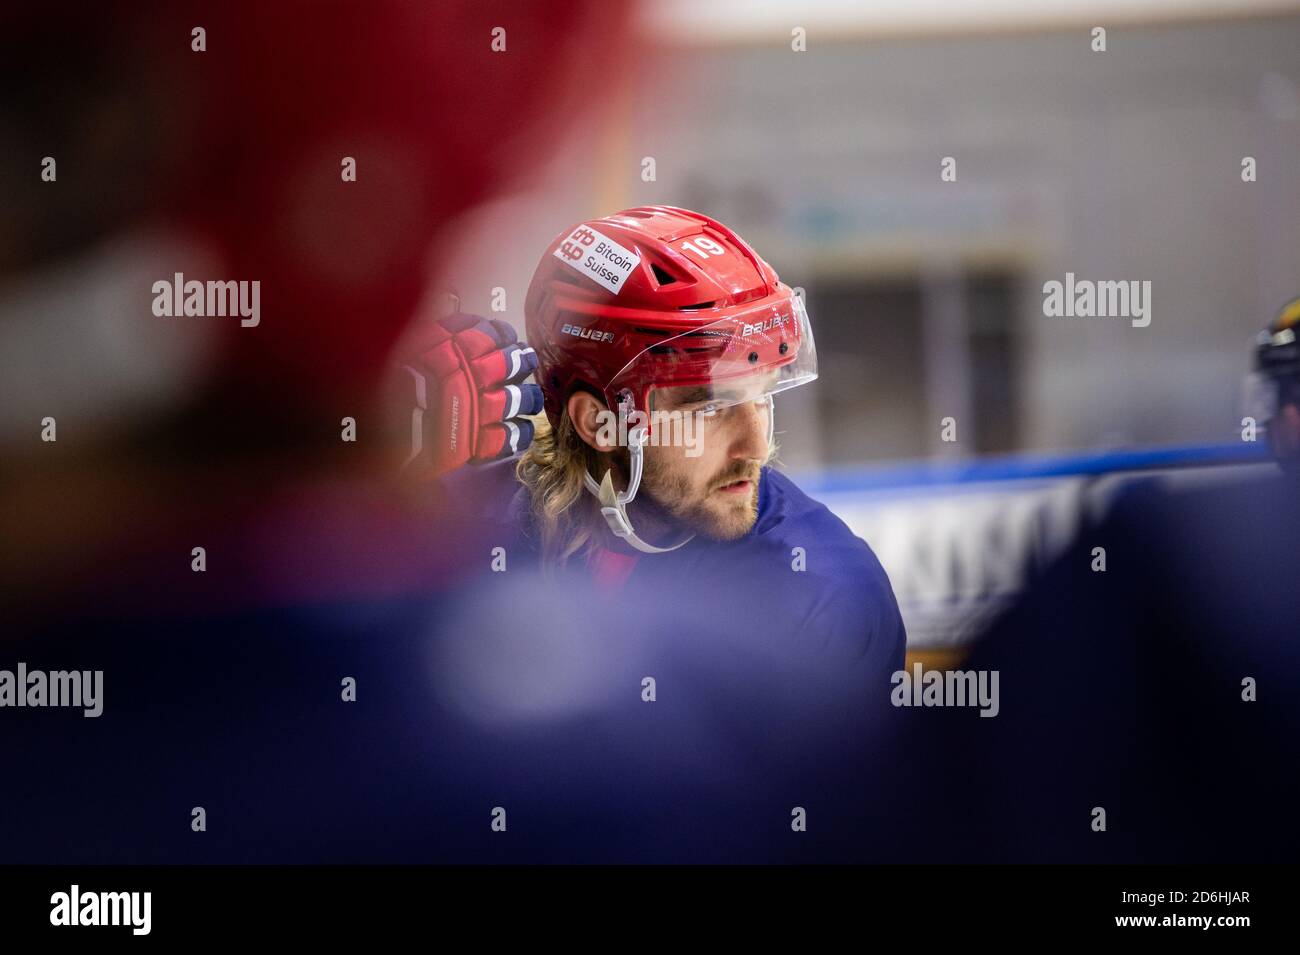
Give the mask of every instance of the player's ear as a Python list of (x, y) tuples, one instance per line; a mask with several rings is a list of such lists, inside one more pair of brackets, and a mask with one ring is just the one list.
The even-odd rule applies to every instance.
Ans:
[(567, 412), (577, 434), (585, 443), (600, 452), (608, 452), (614, 450), (617, 440), (616, 427), (610, 428), (608, 420), (609, 414), (604, 402), (588, 392), (578, 389), (569, 398), (566, 405)]

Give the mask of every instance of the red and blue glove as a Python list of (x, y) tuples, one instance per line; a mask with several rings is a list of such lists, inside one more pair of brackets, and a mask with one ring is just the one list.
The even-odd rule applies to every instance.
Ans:
[(400, 370), (414, 386), (411, 425), (411, 449), (402, 470), (418, 478), (433, 478), (469, 463), (478, 464), (509, 457), (527, 448), (533, 439), (533, 424), (521, 416), (537, 414), (544, 407), (540, 386), (524, 381), (539, 364), (534, 350), (521, 343), (509, 322), (457, 312), (419, 327), (405, 350)]

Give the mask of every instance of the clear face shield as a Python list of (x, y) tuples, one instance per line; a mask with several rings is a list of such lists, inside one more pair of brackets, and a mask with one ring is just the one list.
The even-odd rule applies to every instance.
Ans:
[(599, 484), (588, 474), (587, 487), (601, 502), (602, 512), (614, 533), (642, 552), (653, 553), (676, 549), (691, 538), (667, 548), (654, 547), (636, 536), (625, 511), (639, 490), (646, 445), (683, 446), (687, 456), (698, 456), (710, 440), (720, 440), (752, 410), (764, 417), (767, 443), (770, 449), (774, 433), (773, 396), (817, 378), (815, 345), (803, 299), (793, 295), (776, 303), (766, 302), (742, 312), (666, 338), (642, 351), (610, 381), (604, 390), (617, 442), (629, 451), (629, 480), (625, 490), (616, 491), (609, 471)]

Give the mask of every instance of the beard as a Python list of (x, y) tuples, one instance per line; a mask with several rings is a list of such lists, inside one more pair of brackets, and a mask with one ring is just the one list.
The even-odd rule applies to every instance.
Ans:
[[(642, 480), (643, 491), (674, 521), (707, 538), (722, 541), (734, 540), (744, 536), (751, 530), (757, 520), (759, 484), (762, 470), (757, 462), (735, 465), (720, 472), (701, 484), (694, 483), (685, 474), (669, 471), (658, 461), (647, 455)], [(720, 493), (718, 488), (743, 480), (751, 483), (748, 494)]]

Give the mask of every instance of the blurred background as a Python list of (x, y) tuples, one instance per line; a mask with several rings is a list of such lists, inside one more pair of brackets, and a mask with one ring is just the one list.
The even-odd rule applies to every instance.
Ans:
[[(487, 6), (471, 14), (397, 6), (361, 40), (347, 21), (298, 50), (274, 44), (296, 8), (278, 5), (255, 32), (213, 6), (176, 7), (166, 20), (96, 18), (70, 42), (41, 17), (25, 16), (45, 43), (11, 30), (10, 105), (0, 116), (7, 183), (23, 180), (0, 227), (0, 444), (25, 466), (67, 465), (58, 480), (34, 471), (17, 514), (51, 514), (9, 538), (31, 542), (12, 569), (25, 572), (35, 551), (74, 547), (125, 486), (142, 499), (154, 479), (89, 467), (78, 455), (117, 443), (184, 453), (239, 480), (238, 451), (296, 448), (328, 469), (353, 467), (362, 455), (340, 456), (333, 420), (359, 412), (384, 354), (413, 315), (435, 313), (454, 289), (466, 310), (522, 324), (524, 292), (542, 249), (574, 221), (659, 202), (698, 209), (732, 226), (806, 296), (817, 337), (821, 380), (778, 401), (779, 462), (875, 547), (895, 585), (916, 649), (959, 645), (1129, 479), (1227, 480), (1262, 467), (1263, 441), (1243, 442), (1239, 396), (1253, 335), (1300, 287), (1300, 5), (1256, 0), (1089, 2), (662, 2), (596, 14)], [(202, 321), (141, 322), (152, 277), (220, 268), (296, 290), (292, 316), (271, 296), (279, 318), (249, 332)], [(1152, 319), (1044, 317), (1043, 284), (1070, 273), (1083, 280), (1150, 282)], [(350, 150), (388, 156), (327, 209), (338, 156)], [(33, 421), (56, 415), (74, 446), (34, 447)], [(203, 21), (216, 41), (200, 56), (167, 32)], [(514, 30), (510, 55), (495, 60), (481, 37), (499, 20)], [(35, 183), (30, 165), (53, 151), (62, 158), (59, 185)], [(59, 483), (97, 473), (97, 498)]]
[[(1092, 3), (822, 3), (661, 3), (643, 7), (643, 24), (657, 51), (543, 171), (536, 188), (475, 212), (447, 277), (473, 308), (487, 310), (493, 286), (503, 288), (514, 318), (540, 249), (572, 220), (659, 202), (698, 209), (731, 225), (806, 296), (818, 343), (821, 379), (778, 402), (781, 463), (850, 523), (879, 553), (899, 594), (914, 648), (949, 646), (966, 638), (1124, 482), (1136, 476), (1182, 481), (1241, 477), (1264, 446), (1242, 442), (1240, 390), (1253, 336), (1300, 287), (1300, 15), (1296, 4), (1172, 2)], [(1137, 328), (1124, 318), (1047, 318), (1043, 312), (1043, 283), (1078, 279), (1150, 281), (1151, 323)], [(956, 181), (940, 181), (943, 158), (956, 159)], [(1256, 160), (1257, 181), (1242, 181), (1245, 157)], [(942, 440), (941, 421), (956, 423), (956, 441)], [(1105, 28), (1105, 52), (1093, 51), (1095, 27)], [(806, 30), (806, 50), (791, 49), (799, 26)]]
[[(871, 779), (835, 789), (838, 759), (813, 759), (831, 791), (871, 794), (869, 835), (914, 860), (907, 822), (947, 858), (998, 858), (1014, 834), (1020, 858), (1138, 858), (1139, 819), (1177, 818), (1142, 850), (1159, 860), (1195, 853), (1211, 805), (1226, 854), (1291, 851), (1268, 832), (1295, 786), (1258, 775), (1292, 738), (1292, 590), (1273, 581), (1295, 564), (1296, 496), (1279, 481), (1265, 500), (1241, 488), (1273, 470), (1262, 439), (1244, 441), (1239, 394), (1253, 336), (1300, 287), (1300, 9), (1294, 4), (1194, 0), (616, 3), (611, 0), (333, 4), (281, 1), (95, 7), (61, 18), (44, 7), (0, 12), (0, 485), (0, 596), (29, 612), (3, 618), (27, 662), (114, 668), (113, 716), (103, 737), (25, 710), (13, 808), (0, 813), (0, 841), (16, 859), (195, 859), (184, 814), (199, 792), (222, 794), (229, 822), (201, 859), (244, 861), (487, 858), (472, 806), (495, 805), (490, 773), (521, 801), (536, 784), (563, 816), (576, 794), (594, 801), (607, 829), (574, 812), (575, 845), (624, 831), (627, 851), (659, 851), (662, 834), (685, 837), (678, 808), (627, 831), (626, 807), (660, 788), (663, 765), (706, 784), (755, 738), (812, 758), (750, 675), (799, 678), (734, 640), (739, 666), (683, 673), (701, 681), (665, 725), (640, 724), (627, 746), (616, 718), (525, 713), (506, 761), (474, 735), (438, 734), (427, 655), (455, 597), (468, 601), (520, 678), (575, 711), (599, 704), (573, 688), (616, 642), (595, 616), (584, 634), (545, 606), (593, 614), (562, 587), (458, 594), (459, 581), (483, 569), (394, 489), (376, 392), (402, 332), (458, 295), (463, 309), (523, 326), (524, 293), (542, 250), (573, 223), (644, 203), (689, 206), (729, 224), (807, 297), (822, 377), (777, 399), (780, 463), (879, 554), (905, 615), (911, 658), (942, 666), (963, 660), (990, 619), (1025, 594), (1037, 599), (974, 652), (1008, 674), (1006, 719), (959, 723), (898, 711), (850, 747)], [(1137, 484), (1234, 487), (1252, 507), (1166, 506), (1156, 534), (1132, 519), (1113, 540), (1128, 569), (1094, 576), (1085, 556), (1048, 565)], [(263, 323), (151, 315), (151, 283), (176, 272), (263, 282)], [(1151, 283), (1151, 320), (1045, 317), (1043, 284), (1079, 279)], [(720, 636), (706, 615), (700, 633), (655, 619), (639, 636), (707, 660)], [(1129, 813), (1118, 849), (1094, 839), (1079, 810), (1111, 799)], [(331, 696), (341, 673), (361, 673), (373, 716), (353, 721)], [(1259, 707), (1238, 707), (1240, 675), (1268, 675)], [(442, 814), (467, 841), (448, 848), (424, 821)], [(343, 186), (339, 157), (357, 154), (359, 179)], [(589, 756), (592, 739), (609, 744), (615, 771)], [(59, 157), (58, 183), (38, 178), (45, 156)], [(360, 441), (340, 441), (342, 418), (356, 417)], [(58, 418), (58, 443), (40, 440), (43, 419)], [(196, 543), (212, 557), (202, 574), (190, 562)], [(730, 816), (714, 837), (745, 840)], [(1198, 717), (1215, 759), (1196, 753)], [(208, 30), (205, 52), (189, 46), (196, 24)], [(736, 705), (719, 720), (710, 689)], [(509, 53), (488, 44), (505, 23)], [(515, 692), (485, 668), (487, 689)]]
[[(1051, 4), (1052, 21), (1022, 5), (1004, 4), (986, 21), (963, 16), (967, 4), (712, 4), (706, 17), (691, 3), (650, 7), (664, 53), (654, 70), (553, 162), (540, 193), (478, 214), (494, 246), (480, 276), (454, 265), (449, 274), (487, 309), (489, 288), (502, 285), (516, 303), (545, 242), (572, 220), (642, 204), (668, 203), (705, 210), (743, 234), (790, 284), (805, 288), (818, 337), (823, 381), (783, 403), (784, 459), (791, 468), (813, 469), (915, 458), (1077, 450), (1236, 439), (1238, 389), (1253, 335), (1296, 290), (1300, 227), (1300, 16), (1266, 15), (1268, 4), (1233, 3), (1231, 18), (1176, 18), (1211, 5), (1136, 2), (1118, 19), (1096, 5)], [(1140, 330), (1122, 321), (1045, 319), (1041, 285), (1069, 271), (1081, 278), (1150, 280), (1154, 321)], [(959, 422), (958, 442), (942, 442), (938, 421), (949, 414)], [(808, 29), (807, 51), (790, 50), (790, 29)], [(1107, 51), (1092, 52), (1091, 27), (1107, 28)], [(957, 159), (957, 181), (940, 182), (940, 162)], [(1241, 159), (1258, 162), (1258, 182), (1242, 182)], [(655, 160), (655, 182), (640, 180), (645, 157)]]

